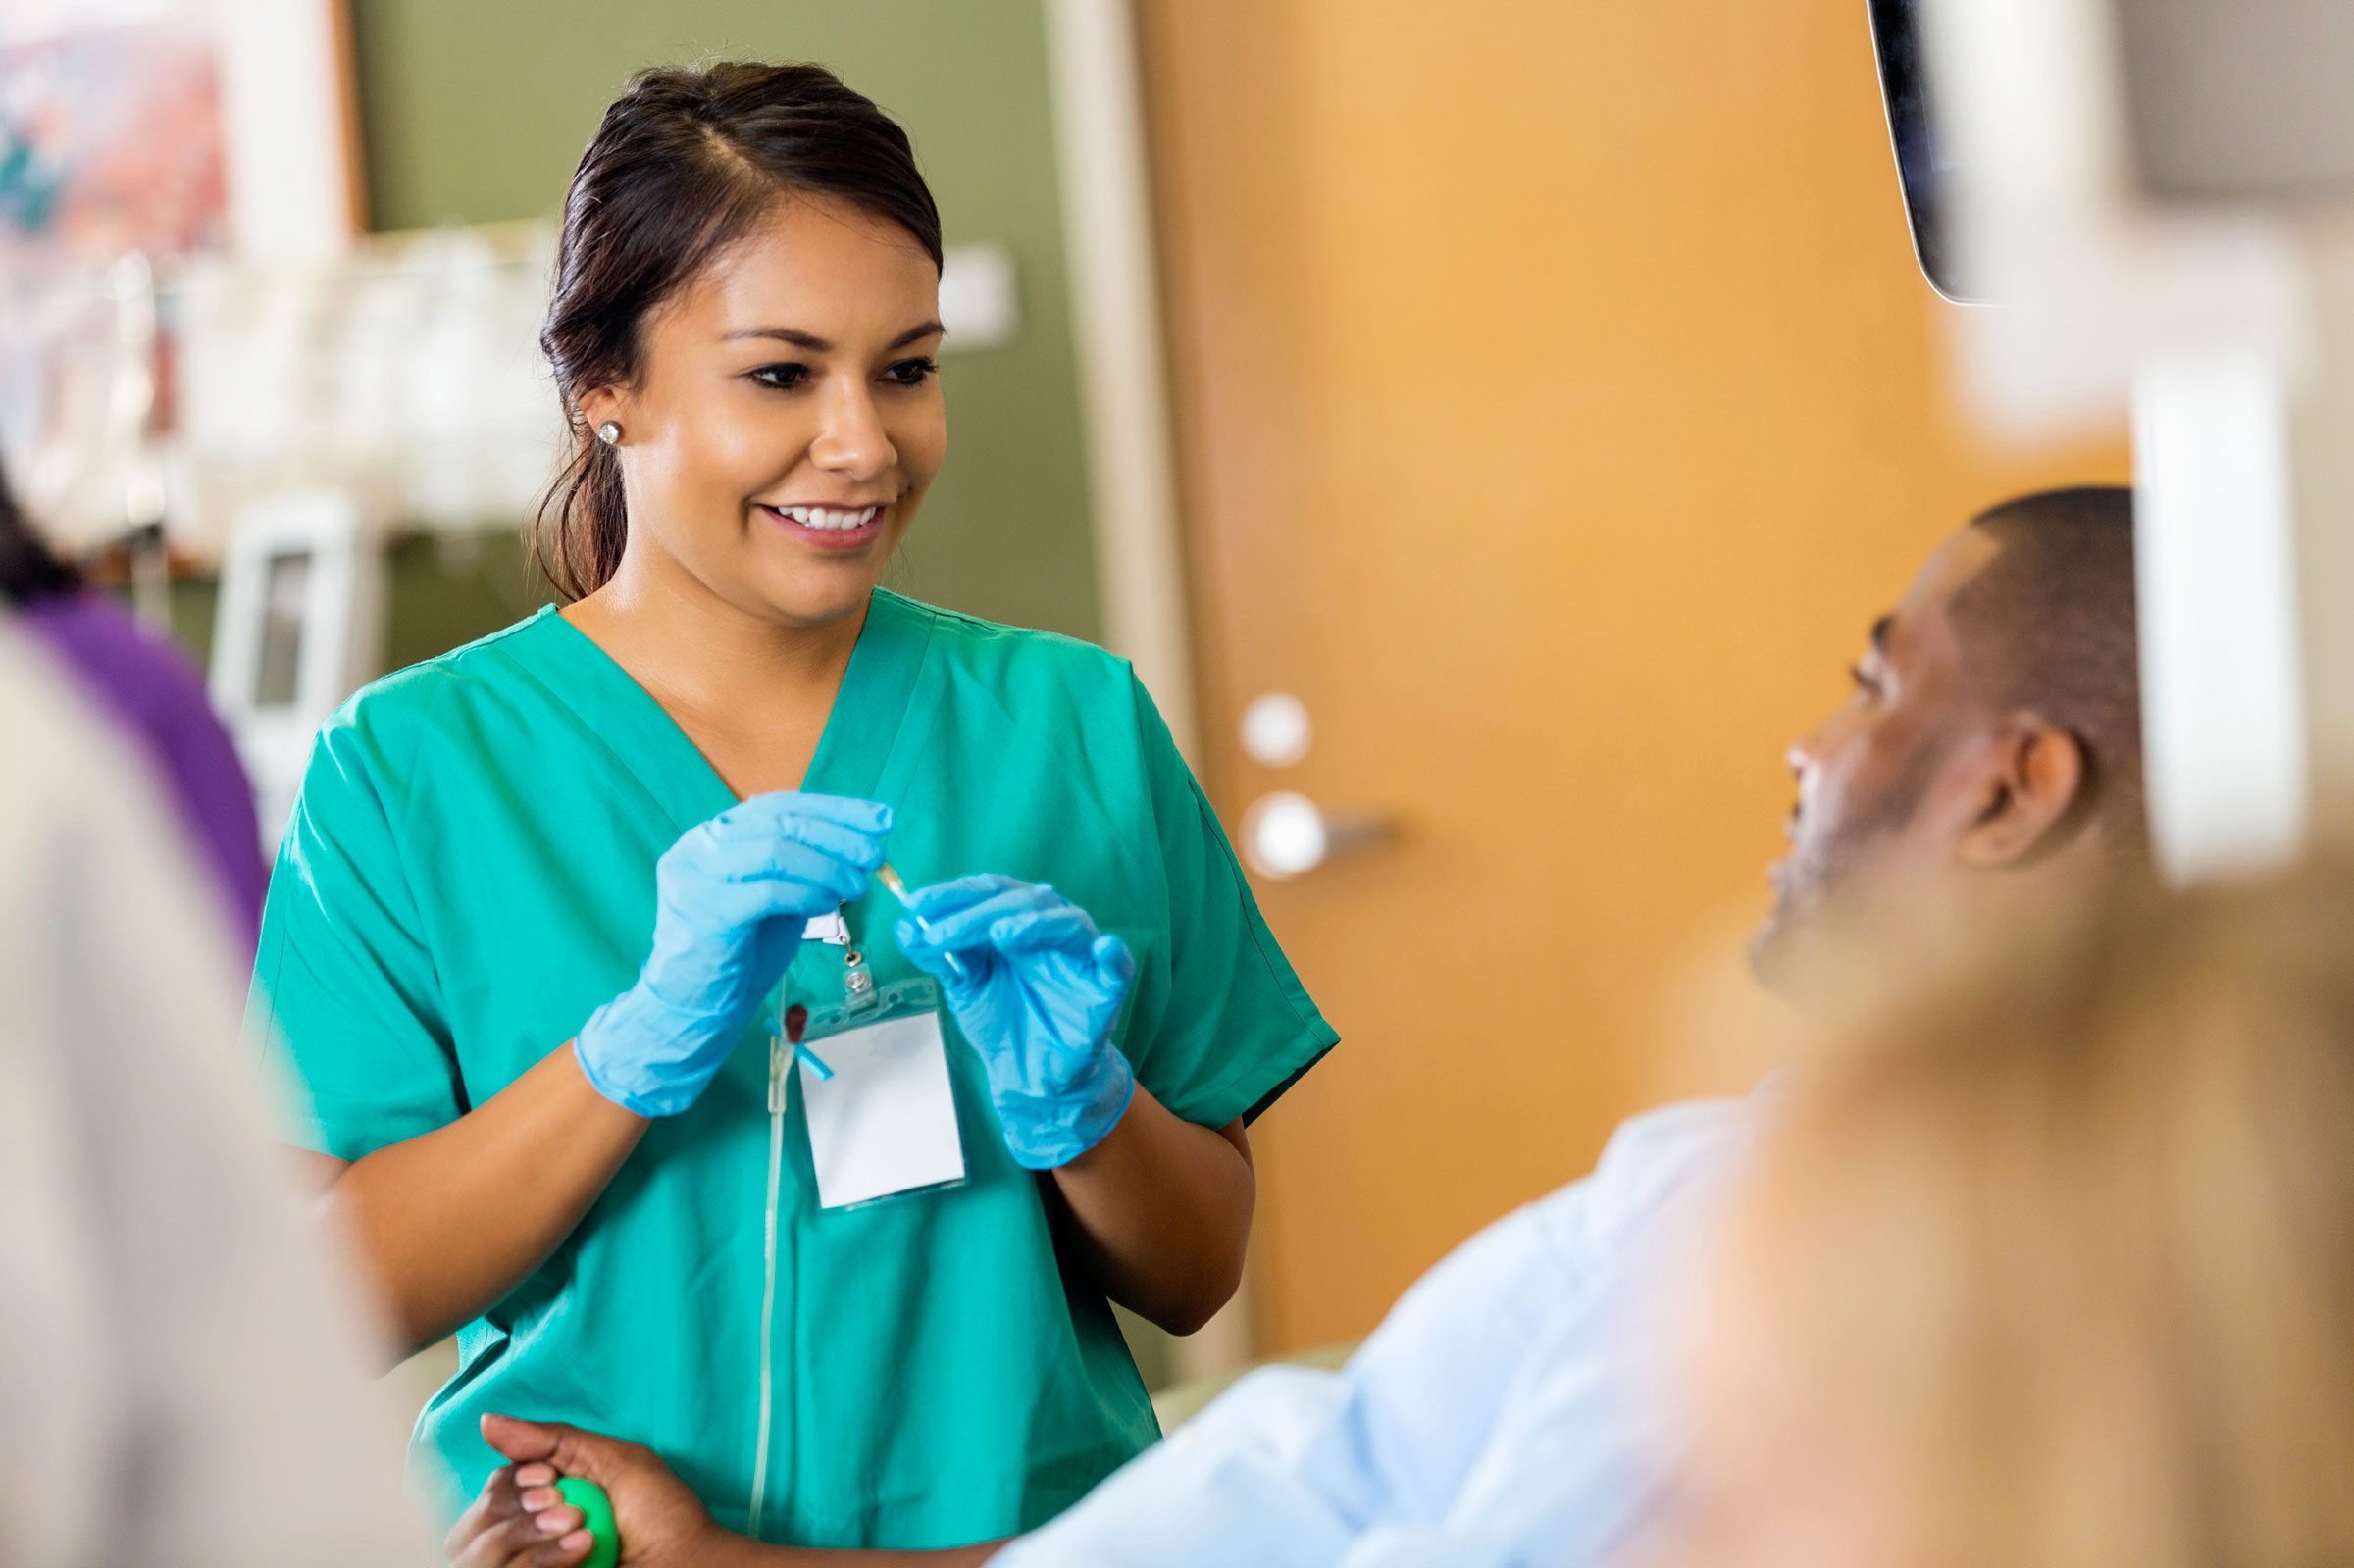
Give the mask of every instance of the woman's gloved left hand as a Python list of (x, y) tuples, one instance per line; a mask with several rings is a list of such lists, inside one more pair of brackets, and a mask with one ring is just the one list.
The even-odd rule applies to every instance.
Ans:
[(1030, 1169), (1058, 1168), (1095, 1146), (1121, 1120), (1135, 1089), (1134, 1070), (1108, 1037), (1133, 981), (1134, 958), (1119, 937), (1099, 933), (1091, 918), (1050, 886), (981, 875), (909, 892), (906, 907), (925, 924), (902, 918), (896, 936), (910, 962), (942, 983), (957, 1025), (981, 1056), (1008, 1149)]

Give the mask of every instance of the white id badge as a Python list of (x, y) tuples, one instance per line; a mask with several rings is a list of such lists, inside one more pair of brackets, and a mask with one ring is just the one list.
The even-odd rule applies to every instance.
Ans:
[(938, 986), (929, 980), (907, 980), (884, 986), (866, 1006), (813, 1010), (801, 1042), (833, 1071), (825, 1078), (805, 1059), (799, 1061), (799, 1078), (821, 1208), (841, 1208), (914, 1190), (958, 1185), (966, 1174), (943, 1031)]

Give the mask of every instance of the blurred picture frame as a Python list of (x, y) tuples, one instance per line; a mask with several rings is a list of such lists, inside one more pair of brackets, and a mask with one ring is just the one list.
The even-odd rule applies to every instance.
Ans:
[(68, 547), (96, 549), (175, 509), (154, 491), (179, 419), (178, 283), (192, 269), (224, 265), (297, 268), (332, 265), (350, 251), (364, 228), (364, 177), (346, 0), (8, 0), (0, 6), (0, 359), (11, 371), (0, 390), (0, 446), (27, 501)]
[(218, 0), (216, 25), (224, 78), (231, 248), (239, 260), (274, 264), (333, 260), (367, 230), (366, 177), (348, 0)]
[(228, 253), (255, 261), (306, 260), (336, 256), (364, 229), (365, 203), (349, 18), (344, 0), (12, 0), (0, 13), (0, 257), (18, 274), (104, 267), (134, 250), (162, 267), (183, 256)]

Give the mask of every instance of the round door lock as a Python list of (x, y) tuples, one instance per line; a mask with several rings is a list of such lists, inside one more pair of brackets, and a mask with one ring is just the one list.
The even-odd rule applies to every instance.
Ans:
[(1272, 770), (1295, 766), (1306, 757), (1313, 740), (1313, 725), (1305, 705), (1294, 695), (1278, 691), (1261, 694), (1248, 704), (1241, 715), (1240, 730), (1244, 751), (1255, 762)]

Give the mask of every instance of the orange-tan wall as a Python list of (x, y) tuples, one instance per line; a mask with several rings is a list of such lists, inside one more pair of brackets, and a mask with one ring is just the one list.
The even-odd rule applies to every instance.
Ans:
[[(1756, 914), (1789, 796), (1782, 745), (1842, 692), (1842, 666), (1933, 540), (1986, 502), (2034, 483), (2125, 476), (2124, 446), (2005, 456), (1971, 435), (1945, 384), (1936, 302), (1913, 268), (1878, 104), (1862, 0), (1147, 0), (1142, 9), (1160, 185), (1212, 789), (1231, 827), (1245, 800), (1282, 784), (1400, 809), (1419, 830), (1380, 859), (1263, 890), (1270, 919), (1350, 1042), (1261, 1124), (1261, 1313), (1271, 1350), (1363, 1333), (1407, 1281), (1488, 1218), (1583, 1171), (1618, 1118), (1663, 1092), (1662, 992), (1704, 928)], [(1229, 744), (1239, 704), (1270, 684), (1299, 688), (1323, 726), (1312, 765), (1278, 779)], [(1467, 1046), (1447, 966), (1493, 963), (1499, 1017)]]

